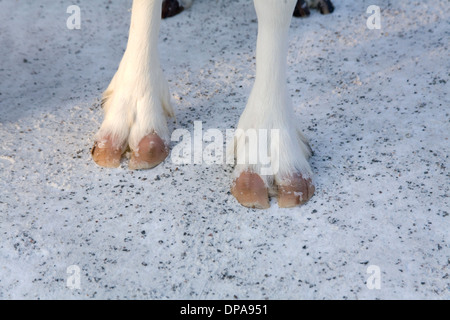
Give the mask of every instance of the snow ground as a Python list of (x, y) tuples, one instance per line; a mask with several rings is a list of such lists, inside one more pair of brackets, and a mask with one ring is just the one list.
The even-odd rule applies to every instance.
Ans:
[[(126, 299), (449, 299), (449, 81), (450, 63), (448, 47), (450, 10), (447, 0), (397, 1), (335, 1), (336, 13), (327, 17), (314, 12), (308, 19), (293, 19), (289, 55), (289, 85), (298, 117), (315, 152), (311, 160), (317, 188), (315, 197), (303, 207), (280, 210), (273, 199), (270, 210), (260, 211), (240, 207), (229, 192), (231, 167), (216, 165), (175, 165), (169, 160), (153, 170), (130, 172), (125, 161), (120, 169), (101, 169), (91, 161), (90, 148), (103, 116), (97, 101), (114, 73), (126, 45), (131, 1), (76, 0), (81, 9), (81, 30), (69, 30), (66, 25), (68, 1), (0, 0), (0, 139), (0, 299)], [(178, 122), (171, 127), (193, 130), (193, 121), (203, 121), (203, 128), (233, 129), (244, 107), (254, 79), (254, 54), (257, 26), (252, 1), (196, 0), (191, 10), (163, 22), (160, 40), (161, 63), (169, 80)], [(381, 6), (382, 30), (366, 29), (367, 8), (371, 3)], [(377, 265), (381, 272), (381, 289), (369, 291), (367, 267)], [(67, 268), (73, 264), (80, 267), (80, 289), (67, 288)]]

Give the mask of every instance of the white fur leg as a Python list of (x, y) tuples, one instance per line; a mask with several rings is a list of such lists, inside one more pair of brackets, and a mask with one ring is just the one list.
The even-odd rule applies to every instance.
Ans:
[(274, 174), (264, 175), (262, 169), (265, 165), (261, 163), (250, 164), (248, 158), (248, 142), (244, 134), (236, 134), (235, 145), (236, 165), (233, 178), (238, 178), (243, 171), (249, 171), (259, 174), (269, 188), (274, 183), (282, 183), (294, 174), (299, 173), (306, 179), (313, 177), (308, 160), (310, 153), (310, 149), (297, 124), (286, 82), (286, 78), (288, 43), (288, 32), (293, 10), (297, 0), (255, 0), (254, 2), (258, 18), (258, 33), (256, 57), (256, 77), (254, 86), (245, 109), (239, 121), (238, 130), (257, 129), (279, 129), (279, 143), (271, 146), (271, 170)]
[(150, 78), (144, 71), (137, 76), (142, 80), (142, 87), (136, 87), (134, 106), (134, 122), (131, 128), (130, 135), (128, 141), (131, 150), (135, 150), (142, 138), (148, 134), (155, 133), (163, 140), (167, 146), (170, 142), (170, 133), (167, 124), (167, 117), (171, 117), (174, 115), (170, 100), (170, 96), (167, 82), (161, 70), (154, 72)]
[(161, 16), (162, 0), (133, 0), (131, 24), (128, 45), (117, 72), (111, 82), (103, 97), (105, 114), (105, 119), (96, 137), (97, 141), (109, 136), (118, 144), (128, 141), (130, 148), (134, 150), (142, 138), (148, 134), (155, 133), (161, 137), (165, 143), (169, 144), (170, 138), (166, 117), (173, 115), (167, 82), (161, 69), (157, 47)]

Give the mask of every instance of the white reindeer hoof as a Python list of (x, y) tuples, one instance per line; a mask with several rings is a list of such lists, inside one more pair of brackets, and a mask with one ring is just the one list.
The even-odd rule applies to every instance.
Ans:
[[(242, 206), (251, 208), (266, 209), (270, 207), (269, 198), (269, 189), (259, 175), (248, 171), (244, 171), (240, 175), (234, 182), (231, 189), (232, 194)], [(281, 208), (290, 208), (305, 204), (309, 200), (311, 199), (315, 191), (315, 188), (311, 179), (309, 178), (305, 178), (300, 174), (296, 173), (280, 182), (276, 182), (272, 191), (277, 194), (278, 206)]]

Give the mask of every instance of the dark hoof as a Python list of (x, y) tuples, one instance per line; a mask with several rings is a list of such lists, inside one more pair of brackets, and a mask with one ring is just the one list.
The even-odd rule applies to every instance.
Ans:
[(306, 1), (304, 0), (298, 0), (296, 5), (295, 7), (294, 14), (292, 14), (296, 17), (306, 17), (310, 15), (310, 12), (309, 7)]
[(174, 16), (178, 14), (184, 10), (183, 6), (180, 5), (178, 1), (179, 0), (164, 0), (162, 4), (162, 19)]
[(318, 4), (318, 8), (321, 14), (330, 14), (334, 11), (334, 7), (331, 1), (329, 0), (319, 0)]

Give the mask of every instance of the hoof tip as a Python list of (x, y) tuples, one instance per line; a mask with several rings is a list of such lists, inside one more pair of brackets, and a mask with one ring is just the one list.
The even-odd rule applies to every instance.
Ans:
[(131, 158), (129, 164), (129, 168), (133, 170), (149, 169), (155, 167), (165, 160), (168, 155), (168, 149), (164, 142), (158, 135), (153, 133), (146, 136), (142, 139), (135, 150), (133, 150)]
[(235, 181), (233, 185), (231, 190), (233, 195), (238, 201), (243, 206), (251, 208), (266, 209), (270, 207), (268, 189), (263, 181), (259, 175), (254, 173), (248, 172), (243, 172)]

